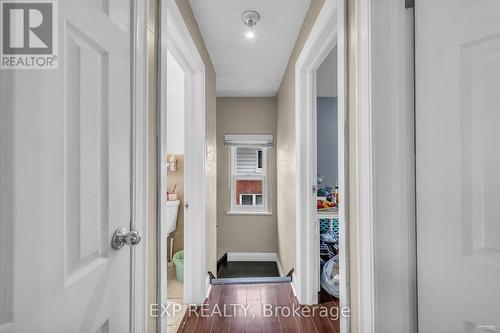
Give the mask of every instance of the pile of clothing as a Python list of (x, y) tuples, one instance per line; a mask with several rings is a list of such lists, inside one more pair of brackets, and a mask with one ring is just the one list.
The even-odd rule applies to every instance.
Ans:
[(331, 295), (338, 298), (339, 296), (339, 258), (338, 254), (339, 248), (339, 242), (338, 235), (330, 232), (326, 232), (320, 234), (320, 258), (321, 280), (321, 287)]
[(338, 255), (339, 247), (339, 241), (338, 236), (334, 234), (329, 232), (324, 232), (326, 233), (321, 233), (320, 238), (320, 265), (321, 271), (326, 263), (326, 262), (330, 260)]

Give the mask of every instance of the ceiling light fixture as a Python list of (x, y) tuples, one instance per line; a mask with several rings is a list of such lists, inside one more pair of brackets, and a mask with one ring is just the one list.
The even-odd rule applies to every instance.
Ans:
[(245, 35), (247, 38), (252, 39), (255, 37), (255, 33), (254, 28), (257, 23), (260, 19), (260, 15), (257, 11), (253, 10), (249, 10), (242, 13), (241, 18), (244, 23), (248, 28), (248, 30)]

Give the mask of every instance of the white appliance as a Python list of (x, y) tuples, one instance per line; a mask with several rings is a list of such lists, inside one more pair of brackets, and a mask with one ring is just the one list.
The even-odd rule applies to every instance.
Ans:
[(168, 236), (171, 232), (175, 231), (177, 222), (178, 210), (180, 203), (179, 199), (174, 201), (167, 201), (166, 204), (166, 230)]

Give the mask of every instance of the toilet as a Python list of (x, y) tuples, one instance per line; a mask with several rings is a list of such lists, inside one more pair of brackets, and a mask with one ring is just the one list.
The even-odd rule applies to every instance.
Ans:
[(166, 204), (166, 228), (167, 236), (176, 229), (178, 213), (178, 210), (180, 203), (179, 199), (174, 201), (167, 201)]
[[(166, 201), (166, 227), (167, 237), (171, 233), (176, 230), (178, 213), (180, 203), (179, 199), (174, 201)], [(176, 277), (177, 282), (183, 282), (183, 270), (184, 258), (182, 250), (174, 254), (173, 259), (169, 262), (169, 266), (173, 264), (175, 265)]]

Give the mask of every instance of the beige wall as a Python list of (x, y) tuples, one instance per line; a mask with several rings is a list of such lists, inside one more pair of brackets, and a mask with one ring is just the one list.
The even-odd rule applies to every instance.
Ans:
[(213, 67), (212, 62), (195, 19), (191, 8), (187, 0), (176, 0), (177, 5), (190, 32), (196, 46), (202, 58), (205, 65), (205, 81), (206, 111), (205, 115), (206, 119), (206, 144), (208, 148), (212, 153), (206, 156), (205, 169), (206, 216), (206, 251), (207, 271), (216, 272), (216, 232), (217, 210), (217, 199), (216, 195), (217, 183), (216, 133), (216, 74)]
[(276, 138), (276, 98), (217, 98), (217, 144), (218, 166), (217, 188), (218, 206), (217, 250), (218, 258), (228, 252), (278, 252), (278, 241), (276, 217), (276, 149), (272, 147), (269, 152), (269, 181), (271, 216), (233, 215), (226, 214), (230, 207), (230, 169), (230, 152), (224, 145), (224, 134), (271, 134)]
[(277, 97), (277, 188), (279, 194), (277, 198), (277, 209), (278, 235), (279, 247), (278, 252), (283, 271), (287, 272), (295, 266), (295, 251), (296, 247), (295, 224), (295, 206), (296, 190), (295, 177), (296, 171), (295, 148), (295, 65), (299, 55), (322, 7), (324, 0), (312, 0), (311, 4), (298, 36), (283, 78)]

